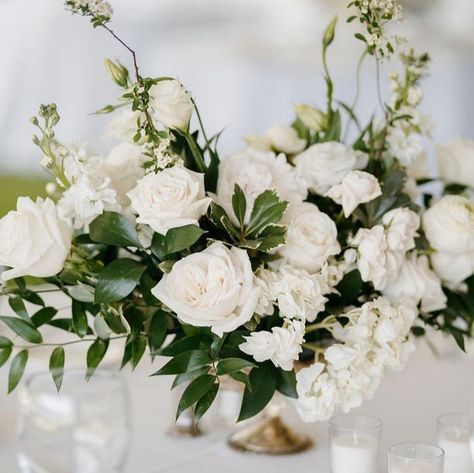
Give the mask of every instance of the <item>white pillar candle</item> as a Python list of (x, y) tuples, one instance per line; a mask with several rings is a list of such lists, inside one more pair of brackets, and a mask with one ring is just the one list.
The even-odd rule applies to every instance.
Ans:
[(439, 447), (443, 449), (445, 453), (444, 473), (474, 473), (474, 465), (470, 445), (470, 438), (469, 434), (460, 430), (452, 430), (454, 431), (445, 432), (440, 436), (438, 441)]
[(333, 438), (331, 445), (331, 459), (332, 473), (379, 473), (378, 462), (378, 443), (376, 438), (368, 435), (356, 432), (341, 434)]
[(431, 464), (426, 463), (421, 460), (417, 462), (410, 461), (410, 463), (404, 464), (399, 464), (391, 466), (390, 473), (438, 473), (438, 467)]

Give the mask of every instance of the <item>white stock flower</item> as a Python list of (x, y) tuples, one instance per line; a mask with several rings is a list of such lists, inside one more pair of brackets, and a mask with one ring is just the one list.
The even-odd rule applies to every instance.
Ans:
[(290, 202), (301, 202), (307, 197), (307, 191), (298, 179), (292, 167), (287, 161), (283, 153), (277, 156), (272, 152), (262, 152), (252, 149), (248, 149), (223, 159), (219, 166), (219, 173), (216, 196), (217, 203), (224, 208), (233, 222), (237, 223), (232, 207), (232, 200), (235, 184), (239, 185), (244, 192), (247, 202), (247, 207), (244, 222), (248, 223), (256, 197), (266, 190), (275, 189), (281, 199)]
[(191, 224), (198, 225), (199, 218), (206, 213), (211, 200), (205, 196), (204, 175), (176, 165), (158, 172), (148, 174), (139, 181), (134, 189), (127, 194), (131, 201), (131, 206), (138, 215), (137, 222), (149, 225), (156, 232), (164, 234), (170, 229)]
[(387, 297), (394, 301), (410, 301), (417, 306), (421, 301), (421, 310), (425, 312), (432, 312), (446, 308), (447, 299), (442, 289), (440, 280), (436, 273), (430, 269), (429, 264), (428, 256), (417, 256), (414, 251), (404, 262), (396, 278), (384, 289), (383, 294)]
[(246, 341), (239, 346), (241, 351), (251, 356), (258, 362), (269, 360), (277, 367), (279, 367), (286, 371), (290, 371), (293, 369), (294, 361), (298, 360), (299, 354), (303, 351), (301, 346), (304, 341), (305, 327), (304, 323), (300, 321), (295, 321), (285, 320), (285, 327), (274, 327), (271, 332), (266, 331), (254, 332), (249, 337), (244, 337)]
[(468, 199), (462, 196), (448, 195), (443, 197), (424, 213), (423, 220), (423, 227), (427, 238), (431, 246), (435, 251), (431, 256), (432, 265), (437, 274), (444, 280), (454, 285), (459, 284), (474, 273), (474, 204)]
[(136, 186), (138, 180), (142, 178), (145, 174), (143, 164), (146, 158), (142, 153), (139, 146), (125, 142), (116, 146), (109, 152), (104, 161), (104, 170), (110, 178), (112, 188), (117, 192), (118, 200), (122, 206), (128, 206), (130, 201), (126, 194)]
[(316, 363), (308, 367), (303, 368), (297, 372), (296, 377), (297, 382), (296, 386), (298, 397), (296, 404), (296, 410), (303, 421), (307, 423), (320, 421), (324, 421), (330, 418), (334, 412), (338, 398), (338, 394), (336, 384), (334, 380), (330, 378), (323, 363)]
[(352, 213), (360, 204), (369, 202), (382, 194), (381, 188), (379, 182), (375, 176), (369, 173), (362, 171), (355, 170), (350, 172), (342, 179), (341, 183), (334, 186), (325, 194), (338, 204), (342, 205), (345, 217), (349, 217)]
[(179, 81), (174, 79), (170, 80), (165, 79), (152, 86), (149, 91), (150, 99), (150, 104), (158, 121), (170, 129), (176, 129), (184, 131), (188, 129), (193, 110), (193, 106), (190, 95), (183, 85)]
[(420, 156), (424, 151), (419, 135), (415, 133), (405, 131), (401, 126), (395, 126), (390, 131), (387, 137), (387, 141), (390, 151), (400, 162), (404, 166), (408, 167), (418, 160)]
[(133, 143), (133, 139), (137, 132), (137, 120), (141, 117), (141, 112), (129, 110), (125, 110), (114, 116), (107, 126), (105, 133), (106, 136), (112, 137), (122, 142)]
[(69, 253), (71, 245), (72, 233), (68, 225), (58, 217), (58, 213), (55, 204), (49, 199), (44, 200), (39, 198), (35, 202), (26, 197), (18, 197), (16, 211), (11, 211), (0, 220), (0, 265), (12, 268), (1, 273), (1, 279), (4, 281), (24, 276), (45, 277), (55, 276), (63, 269), (65, 261)]
[(421, 221), (417, 213), (407, 208), (396, 208), (384, 214), (382, 221), (386, 229), (388, 249), (392, 251), (405, 252), (415, 248), (415, 237), (419, 235), (417, 232), (420, 226)]
[(441, 178), (448, 183), (457, 183), (469, 186), (474, 187), (474, 141), (468, 139), (456, 138), (446, 145), (442, 146), (438, 146), (437, 153), (437, 160), (439, 173)]
[(286, 244), (278, 249), (279, 254), (283, 257), (285, 261), (296, 268), (303, 269), (311, 273), (318, 271), (330, 257), (339, 253), (341, 249), (337, 239), (337, 228), (335, 224), (328, 215), (322, 212), (312, 203), (303, 203), (290, 205), (283, 218), (283, 223), (287, 224)]
[(215, 242), (206, 249), (202, 251), (185, 257), (174, 264), (172, 270), (164, 276), (152, 292), (155, 297), (176, 313), (178, 317), (183, 323), (199, 327), (210, 327), (213, 333), (221, 336), (225, 333), (233, 331), (250, 320), (255, 312), (259, 295), (259, 289), (253, 285), (253, 273), (249, 257), (245, 251), (234, 247), (229, 249), (220, 242)]
[(309, 189), (314, 193), (324, 195), (333, 186), (340, 183), (347, 173), (357, 167), (358, 159), (357, 153), (352, 149), (338, 142), (327, 142), (313, 145), (293, 159), (298, 173), (307, 183)]

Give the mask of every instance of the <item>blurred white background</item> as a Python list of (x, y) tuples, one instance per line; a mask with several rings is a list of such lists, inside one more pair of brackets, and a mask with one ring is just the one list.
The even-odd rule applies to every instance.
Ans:
[[(199, 105), (207, 127), (211, 133), (226, 127), (220, 148), (223, 155), (241, 147), (243, 135), (263, 131), (272, 124), (291, 122), (294, 103), (301, 102), (323, 105), (324, 93), (320, 60), (320, 40), (323, 29), (336, 12), (340, 17), (337, 40), (331, 52), (330, 64), (336, 83), (336, 96), (350, 102), (355, 89), (355, 69), (361, 48), (359, 41), (352, 39), (353, 27), (345, 24), (345, 0), (114, 0), (113, 28), (137, 50), (143, 74), (153, 76), (176, 76), (191, 90)], [(40, 103), (57, 102), (62, 117), (61, 136), (65, 141), (86, 140), (100, 148), (104, 145), (102, 135), (108, 118), (88, 115), (93, 111), (114, 100), (118, 91), (108, 78), (103, 63), (105, 57), (116, 58), (129, 65), (129, 55), (102, 30), (93, 30), (87, 20), (63, 11), (63, 0), (0, 0), (0, 63), (2, 67), (0, 81), (0, 172), (40, 173), (39, 154), (31, 143), (33, 128), (28, 122)], [(433, 60), (432, 75), (426, 84), (424, 111), (433, 115), (437, 125), (434, 135), (435, 141), (444, 142), (457, 135), (474, 138), (474, 95), (472, 90), (474, 70), (474, 0), (406, 0), (405, 17), (408, 21), (400, 28), (419, 50), (429, 50)], [(375, 68), (369, 59), (362, 71), (364, 93), (359, 108), (367, 115), (376, 107)], [(389, 73), (395, 66), (387, 64), (384, 72)]]

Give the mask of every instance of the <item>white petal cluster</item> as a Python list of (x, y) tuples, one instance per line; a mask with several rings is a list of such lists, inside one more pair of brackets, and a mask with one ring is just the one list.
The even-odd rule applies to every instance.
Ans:
[(419, 134), (406, 130), (400, 126), (394, 126), (390, 131), (387, 137), (387, 141), (390, 151), (400, 162), (404, 166), (409, 166), (416, 162), (423, 153), (424, 151)]
[(438, 147), (437, 154), (437, 160), (439, 173), (442, 179), (448, 183), (457, 183), (469, 186), (474, 187), (474, 141), (468, 139), (456, 138), (446, 145)]
[(113, 10), (111, 5), (108, 1), (104, 0), (66, 0), (66, 4), (72, 11), (80, 13), (87, 11), (97, 17), (105, 17), (109, 19), (113, 16)]
[(308, 196), (304, 184), (297, 177), (293, 167), (287, 161), (285, 154), (276, 155), (272, 152), (262, 152), (250, 148), (242, 152), (237, 153), (226, 158), (219, 164), (219, 176), (217, 185), (216, 202), (224, 208), (233, 222), (238, 223), (232, 208), (232, 200), (235, 184), (239, 185), (244, 192), (247, 202), (247, 208), (244, 222), (248, 223), (256, 197), (266, 190), (275, 189), (281, 199), (290, 202), (301, 202)]
[(251, 148), (261, 151), (273, 151), (283, 153), (290, 155), (301, 152), (306, 146), (306, 140), (300, 138), (294, 128), (276, 125), (270, 128), (267, 131), (264, 135), (251, 135), (246, 138), (247, 145)]
[(369, 229), (360, 229), (354, 238), (350, 239), (350, 244), (357, 249), (357, 265), (363, 280), (372, 282), (376, 290), (383, 290), (397, 275), (405, 258), (405, 253), (415, 247), (415, 239), (420, 223), (420, 217), (414, 212), (405, 208), (396, 208), (385, 214), (383, 218), (383, 225), (377, 225)]
[(125, 110), (113, 117), (108, 124), (105, 132), (105, 136), (114, 138), (122, 142), (134, 143), (133, 139), (137, 132), (137, 122), (139, 118), (145, 119), (141, 112), (129, 110)]
[(342, 179), (341, 183), (334, 186), (325, 194), (343, 207), (344, 217), (349, 217), (352, 213), (360, 204), (370, 202), (382, 194), (380, 183), (374, 175), (363, 171), (355, 170), (350, 172)]
[(381, 297), (343, 315), (349, 319), (345, 326), (336, 326), (333, 331), (333, 336), (338, 342), (327, 349), (324, 356), (327, 365), (320, 363), (303, 369), (297, 373), (297, 389), (299, 397), (296, 408), (304, 422), (311, 422), (329, 419), (336, 407), (341, 406), (344, 412), (360, 406), (364, 399), (372, 397), (380, 382), (387, 367), (398, 369), (404, 364), (407, 354), (413, 350), (413, 345), (406, 339), (417, 316), (416, 308), (409, 304), (392, 305), (388, 300)]
[(291, 371), (295, 362), (299, 357), (299, 355), (302, 351), (302, 345), (304, 341), (305, 325), (303, 322), (296, 320), (286, 320), (283, 327), (274, 327), (271, 332), (267, 331), (254, 332), (249, 337), (244, 337), (246, 341), (239, 346), (241, 351), (253, 357), (256, 361), (261, 362), (271, 360), (274, 365), (281, 368), (286, 371)]

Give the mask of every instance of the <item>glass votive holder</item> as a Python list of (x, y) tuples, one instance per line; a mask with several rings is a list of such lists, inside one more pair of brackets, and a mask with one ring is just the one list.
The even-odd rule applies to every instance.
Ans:
[(389, 473), (443, 473), (444, 457), (444, 453), (442, 449), (434, 445), (406, 443), (392, 447), (389, 451)]
[(439, 447), (443, 449), (445, 454), (444, 473), (474, 473), (474, 464), (471, 449), (471, 437), (473, 432), (472, 421), (469, 414), (447, 414), (440, 416), (437, 420), (437, 429), (438, 443)]
[(373, 417), (360, 415), (343, 415), (332, 418), (329, 425), (330, 443), (331, 473), (377, 473), (380, 471), (379, 464), (379, 452), (382, 423), (379, 419)]

